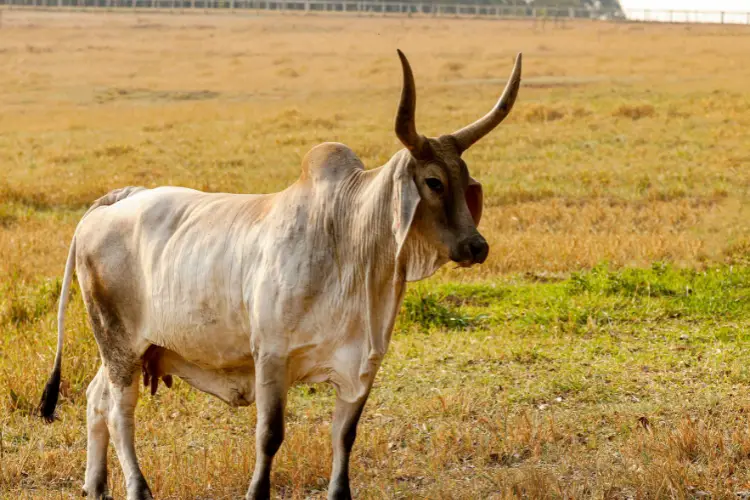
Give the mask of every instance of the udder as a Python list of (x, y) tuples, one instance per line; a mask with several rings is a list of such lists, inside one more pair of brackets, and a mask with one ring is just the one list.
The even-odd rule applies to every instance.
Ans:
[(142, 359), (142, 369), (144, 386), (150, 386), (152, 394), (155, 394), (161, 379), (167, 387), (172, 387), (172, 375), (177, 376), (197, 389), (215, 396), (232, 406), (248, 406), (254, 401), (254, 366), (251, 362), (241, 368), (223, 369), (215, 369), (203, 368), (185, 359), (173, 351), (152, 344), (147, 350)]

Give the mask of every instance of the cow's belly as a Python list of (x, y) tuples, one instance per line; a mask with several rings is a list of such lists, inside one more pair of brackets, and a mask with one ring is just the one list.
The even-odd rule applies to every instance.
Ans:
[[(159, 267), (148, 285), (151, 299), (148, 305), (147, 325), (143, 334), (150, 342), (173, 351), (185, 359), (202, 367), (216, 369), (239, 367), (252, 362), (249, 324), (238, 286), (234, 285), (222, 266), (209, 259), (203, 264), (189, 262), (181, 268), (177, 266)], [(183, 270), (199, 268), (205, 276)]]
[[(244, 331), (206, 327), (197, 328), (193, 325), (183, 324), (167, 331), (155, 331), (146, 335), (148, 341), (171, 351), (176, 359), (182, 360), (167, 371), (184, 379), (199, 389), (216, 395), (233, 405), (252, 400), (255, 368), (249, 335)], [(347, 336), (318, 336), (315, 340), (290, 337), (288, 356), (290, 384), (331, 382), (336, 387), (339, 397), (350, 402), (361, 400), (367, 393), (378, 368), (380, 360), (371, 360), (367, 342), (361, 329), (355, 329)]]
[(219, 323), (213, 324), (204, 324), (179, 321), (168, 325), (162, 324), (150, 329), (144, 335), (149, 342), (173, 351), (186, 360), (202, 367), (213, 369), (222, 369), (247, 366), (253, 364), (253, 358), (248, 334), (245, 330), (236, 326)]

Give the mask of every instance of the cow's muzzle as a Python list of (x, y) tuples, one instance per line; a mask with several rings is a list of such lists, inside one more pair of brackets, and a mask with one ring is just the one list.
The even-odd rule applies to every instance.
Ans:
[(474, 264), (482, 264), (486, 259), (489, 252), (489, 247), (484, 237), (477, 233), (460, 241), (456, 248), (449, 258), (463, 267), (468, 267)]

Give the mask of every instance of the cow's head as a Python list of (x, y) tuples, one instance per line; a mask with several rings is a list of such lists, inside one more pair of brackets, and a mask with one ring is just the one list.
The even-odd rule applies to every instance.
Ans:
[(427, 138), (417, 132), (415, 121), (416, 92), (412, 71), (404, 54), (398, 50), (403, 69), (403, 88), (395, 124), (395, 133), (409, 152), (408, 162), (396, 174), (394, 204), (394, 231), (399, 252), (407, 240), (418, 247), (431, 249), (435, 256), (433, 260), (435, 265), (451, 260), (465, 267), (485, 262), (489, 249), (487, 242), (477, 229), (483, 210), (483, 196), (481, 184), (471, 177), (466, 163), (461, 159), (462, 153), (497, 126), (509, 113), (516, 99), (521, 79), (521, 53), (517, 56), (512, 74), (500, 99), (491, 111), (475, 122), (453, 133), (435, 138)]

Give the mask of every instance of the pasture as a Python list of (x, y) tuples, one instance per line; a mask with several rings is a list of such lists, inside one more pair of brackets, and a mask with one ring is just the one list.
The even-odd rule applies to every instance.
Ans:
[[(486, 264), (468, 270), (451, 267), (410, 288), (389, 350), (364, 413), (352, 459), (352, 485), (357, 498), (681, 498), (750, 496), (750, 73), (750, 27), (547, 22), (363, 17), (52, 13), (3, 10), (0, 34), (0, 498), (70, 498), (80, 494), (85, 464), (85, 390), (99, 363), (96, 345), (75, 288), (68, 313), (59, 421), (47, 426), (32, 414), (54, 358), (56, 305), (66, 254), (76, 223), (93, 200), (113, 188), (129, 185), (182, 185), (210, 191), (272, 192), (296, 180), (304, 153), (322, 141), (340, 141), (355, 149), (367, 167), (380, 166), (400, 147), (392, 127), (402, 79), (395, 48), (409, 55), (418, 85), (417, 124), (430, 136), (451, 132), (484, 114), (498, 98), (517, 52), (524, 52), (524, 83), (510, 118), (464, 156), (472, 174), (484, 184), (485, 210), (480, 228), (492, 248)], [(157, 498), (235, 498), (245, 493), (254, 462), (255, 408), (233, 409), (177, 380), (173, 389), (142, 395), (136, 415), (139, 460)], [(274, 463), (274, 494), (282, 498), (324, 498), (330, 469), (330, 418), (334, 394), (328, 386), (299, 386), (290, 392), (286, 439)], [(110, 480), (114, 498), (123, 498), (123, 477), (110, 448)]]

